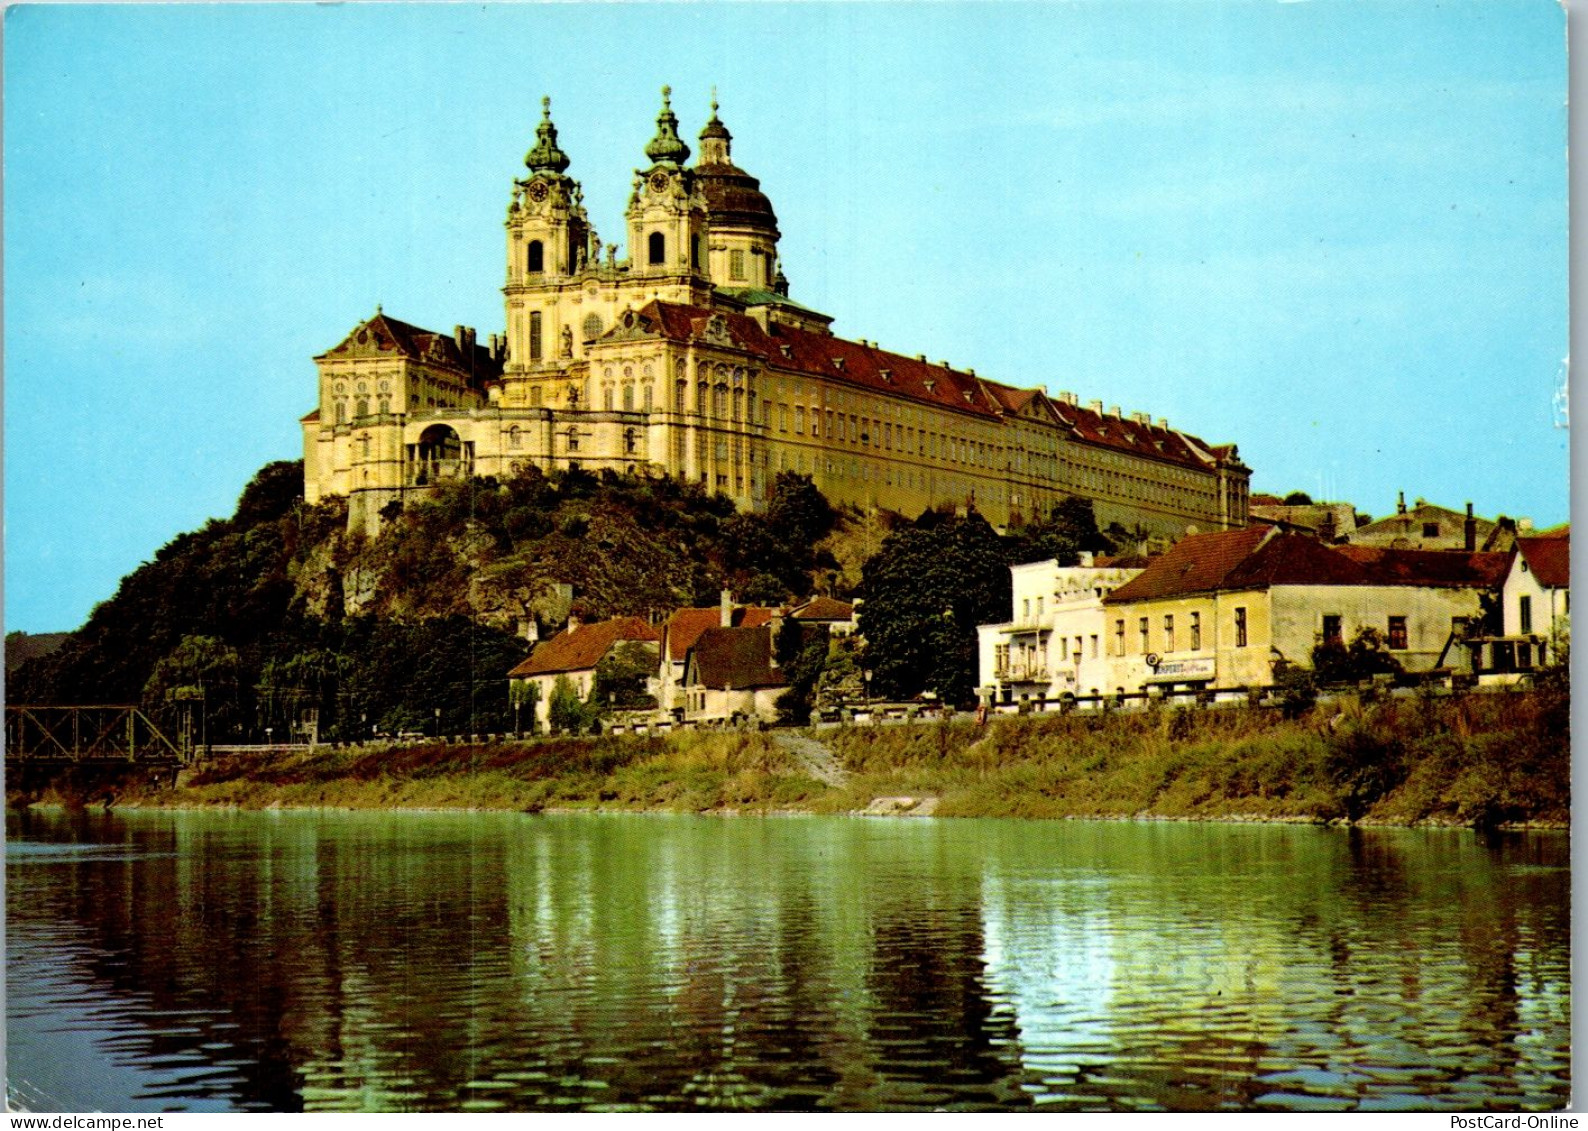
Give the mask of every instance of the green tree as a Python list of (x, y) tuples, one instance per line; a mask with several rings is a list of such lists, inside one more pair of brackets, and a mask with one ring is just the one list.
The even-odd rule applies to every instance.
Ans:
[(1098, 529), (1092, 500), (1071, 495), (1055, 505), (1046, 520), (1030, 524), (1013, 535), (1012, 564), (1054, 559), (1061, 566), (1072, 566), (1078, 563), (1081, 552), (1110, 553), (1114, 550), (1111, 540)]
[(531, 680), (513, 681), (510, 685), (509, 702), (515, 713), (515, 725), (518, 730), (533, 734), (537, 728), (537, 710), (541, 695), (541, 687), (538, 682)]
[(1389, 650), (1383, 634), (1371, 626), (1363, 626), (1348, 646), (1338, 641), (1323, 641), (1314, 647), (1311, 654), (1312, 667), (1318, 681), (1325, 684), (1354, 682), (1371, 678), (1381, 674), (1400, 675), (1403, 667)]
[(559, 675), (553, 685), (548, 704), (550, 729), (555, 733), (585, 734), (590, 732), (598, 720), (598, 713), (591, 704), (581, 699), (571, 679), (565, 675)]
[(1308, 493), (1301, 491), (1293, 491), (1286, 495), (1283, 500), (1283, 505), (1288, 506), (1305, 506), (1313, 504), (1313, 500)]
[(831, 532), (836, 520), (836, 512), (809, 475), (783, 471), (777, 474), (765, 515), (766, 523), (773, 536), (791, 548), (807, 550)]
[(639, 641), (621, 641), (596, 666), (592, 690), (592, 700), (608, 709), (631, 710), (654, 708), (657, 702), (647, 689), (648, 680), (657, 674), (658, 659), (655, 649)]
[(240, 659), (237, 651), (215, 637), (191, 635), (183, 637), (176, 647), (156, 663), (143, 689), (141, 702), (155, 717), (170, 723), (183, 709), (181, 703), (202, 702), (207, 712), (209, 725), (222, 735), (240, 729), (247, 723), (246, 706), (240, 694)]
[(873, 673), (872, 689), (886, 698), (909, 698), (930, 690), (949, 703), (968, 703), (975, 683), (977, 625), (1009, 620), (1011, 606), (1008, 547), (978, 513), (963, 518), (935, 517), (930, 524), (899, 528), (885, 539), (880, 550), (864, 567), (862, 585), (864, 600), (859, 613), (861, 631), (868, 644), (864, 662)]
[(774, 654), (788, 681), (788, 688), (779, 695), (775, 703), (780, 722), (801, 726), (807, 725), (815, 700), (815, 689), (824, 669), (829, 649), (829, 632), (825, 625), (806, 626), (791, 616), (782, 620), (773, 643)]
[(238, 501), (233, 521), (242, 526), (250, 526), (265, 522), (271, 522), (287, 515), (302, 501), (304, 476), (303, 460), (277, 461), (263, 466), (245, 487)]

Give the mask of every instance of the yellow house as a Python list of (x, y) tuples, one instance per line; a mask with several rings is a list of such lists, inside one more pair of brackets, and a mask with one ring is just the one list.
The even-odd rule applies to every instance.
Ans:
[(1312, 648), (1328, 640), (1347, 644), (1364, 627), (1381, 633), (1392, 655), (1406, 672), (1424, 672), (1456, 661), (1454, 642), (1470, 620), (1484, 614), (1483, 596), (1498, 592), (1510, 555), (1327, 546), (1303, 535), (1259, 525), (1245, 530), (1188, 536), (1104, 599), (1112, 689), (1126, 691), (1192, 689), (1217, 690), (1269, 686), (1284, 666), (1310, 667)]

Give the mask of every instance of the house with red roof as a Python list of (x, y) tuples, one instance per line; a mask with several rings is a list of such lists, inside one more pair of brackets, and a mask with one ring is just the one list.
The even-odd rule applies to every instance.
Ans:
[(852, 635), (856, 630), (856, 605), (827, 596), (818, 596), (790, 607), (788, 616), (800, 622), (803, 627), (823, 626), (834, 636)]
[(717, 627), (704, 630), (689, 650), (682, 686), (685, 702), (684, 719), (695, 722), (727, 722), (756, 719), (770, 723), (777, 718), (776, 700), (788, 687), (787, 675), (776, 662), (773, 625), (765, 624), (753, 627)]
[(729, 591), (723, 589), (718, 607), (677, 608), (659, 628), (659, 664), (655, 694), (660, 710), (683, 719), (687, 704), (683, 688), (686, 665), (691, 651), (704, 632), (714, 628), (753, 628), (769, 626), (779, 610), (765, 607), (743, 606), (735, 604)]
[(1330, 547), (1306, 535), (1258, 525), (1244, 530), (1188, 536), (1104, 599), (1113, 690), (1188, 690), (1268, 686), (1285, 666), (1310, 667), (1312, 648), (1323, 642), (1350, 643), (1362, 629), (1375, 629), (1404, 671), (1422, 672), (1463, 662), (1459, 641), (1501, 589), (1509, 564), (1508, 555), (1477, 552), (1406, 551), (1369, 546)]
[(1569, 641), (1569, 604), (1570, 586), (1569, 528), (1534, 537), (1519, 536), (1502, 587), (1503, 639), (1492, 641), (1485, 666), (1498, 671), (1525, 670), (1551, 662), (1552, 649)]
[(659, 633), (642, 618), (625, 616), (585, 626), (572, 617), (562, 632), (538, 644), (529, 657), (508, 673), (512, 702), (522, 702), (532, 684), (536, 689), (535, 718), (542, 729), (549, 729), (551, 697), (558, 681), (564, 679), (580, 699), (586, 699), (593, 685), (598, 664), (622, 647), (635, 646), (654, 659), (658, 651)]

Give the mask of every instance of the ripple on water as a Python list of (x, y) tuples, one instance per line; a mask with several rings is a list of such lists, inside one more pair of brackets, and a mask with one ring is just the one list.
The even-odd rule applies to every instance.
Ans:
[(1540, 870), (1519, 881), (1474, 843), (1416, 836), (1337, 836), (1325, 831), (964, 824), (858, 827), (853, 823), (277, 816), (271, 819), (165, 816), (108, 820), (114, 844), (46, 846), (37, 859), (71, 865), (8, 872), (8, 1019), (18, 1055), (43, 1061), (62, 1033), (148, 1073), (127, 1095), (151, 1104), (340, 1110), (976, 1108), (1370, 1110), (1553, 1106), (1569, 1080), (1569, 992), (1565, 920), (1551, 910), (1570, 874)]

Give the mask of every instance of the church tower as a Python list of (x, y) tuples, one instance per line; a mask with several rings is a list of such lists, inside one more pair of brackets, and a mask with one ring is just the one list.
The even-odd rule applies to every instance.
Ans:
[(758, 290), (787, 295), (787, 280), (782, 278), (777, 259), (778, 227), (770, 200), (760, 190), (759, 181), (731, 162), (731, 134), (718, 117), (718, 104), (713, 91), (710, 119), (700, 134), (701, 152), (694, 171), (696, 184), (706, 203), (709, 235), (708, 273), (714, 286), (727, 290)]
[(705, 274), (706, 236), (705, 202), (696, 191), (694, 173), (685, 166), (691, 151), (678, 134), (678, 121), (670, 106), (670, 87), (662, 87), (663, 106), (657, 120), (657, 133), (643, 151), (651, 163), (648, 169), (635, 171), (634, 189), (627, 212), (631, 277), (681, 282)]
[(530, 176), (515, 181), (506, 221), (507, 239), (506, 303), (509, 365), (517, 372), (555, 362), (567, 352), (564, 345), (571, 337), (559, 323), (558, 293), (585, 269), (592, 233), (582, 201), (582, 188), (565, 173), (571, 161), (558, 144), (557, 131), (549, 115), (549, 98), (543, 98), (543, 118), (536, 130), (536, 143), (524, 158)]

